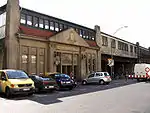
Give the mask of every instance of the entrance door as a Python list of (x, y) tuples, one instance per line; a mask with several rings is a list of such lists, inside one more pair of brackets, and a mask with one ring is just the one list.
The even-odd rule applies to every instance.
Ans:
[(72, 66), (67, 66), (67, 73), (69, 76), (72, 71)]
[(62, 73), (61, 72), (61, 65), (59, 63), (56, 67), (56, 72)]
[(72, 70), (72, 66), (70, 65), (63, 65), (62, 68), (62, 73), (70, 75), (70, 74)]

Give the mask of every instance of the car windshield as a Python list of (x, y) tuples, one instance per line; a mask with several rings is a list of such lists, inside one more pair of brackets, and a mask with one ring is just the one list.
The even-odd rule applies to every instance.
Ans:
[(41, 78), (45, 81), (53, 80), (51, 77), (43, 77)]
[(104, 76), (110, 76), (108, 72), (107, 74), (105, 71)]
[(29, 78), (27, 74), (24, 72), (20, 70), (14, 70), (10, 71), (6, 71), (6, 73), (8, 77), (8, 79), (25, 79)]
[(43, 77), (36, 75), (36, 77), (35, 75), (36, 79), (46, 81), (52, 80), (52, 78), (45, 77), (41, 76)]
[(70, 78), (68, 75), (64, 74), (56, 74), (55, 77), (58, 78)]

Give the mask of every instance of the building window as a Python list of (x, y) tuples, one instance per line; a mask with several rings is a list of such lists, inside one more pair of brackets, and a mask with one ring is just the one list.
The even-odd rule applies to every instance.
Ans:
[(85, 31), (85, 35), (86, 39), (89, 39), (89, 36), (88, 31)]
[(22, 63), (24, 64), (28, 63), (28, 56), (26, 55), (22, 55)]
[(26, 15), (25, 14), (21, 14), (20, 24), (21, 23), (22, 24), (26, 24)]
[(82, 34), (83, 32), (83, 38), (87, 37), (85, 35), (85, 31), (83, 30)]
[(131, 54), (133, 51), (133, 47), (134, 46), (130, 45), (130, 50)]
[(64, 28), (63, 24), (59, 24), (60, 28), (59, 26), (61, 32), (62, 29), (63, 31), (63, 26)]
[(32, 26), (32, 16), (27, 15), (27, 25), (28, 25)]
[(93, 39), (92, 38), (92, 35), (90, 31), (89, 33), (89, 40)]
[(44, 20), (43, 19), (39, 19), (39, 26), (40, 28), (44, 28)]
[(115, 39), (112, 39), (111, 43), (111, 47), (114, 48), (116, 48), (116, 43)]
[(121, 43), (122, 42), (118, 41), (118, 49), (121, 50)]
[(54, 31), (54, 22), (52, 20), (50, 23), (50, 30)]
[(134, 47), (134, 52), (137, 53), (137, 49), (138, 48)]
[(80, 28), (80, 36), (83, 37), (83, 32)]
[(31, 57), (31, 63), (35, 63), (34, 64), (36, 63), (36, 57), (37, 56), (33, 55)]
[(33, 17), (33, 25), (34, 27), (38, 27), (39, 26), (38, 22), (38, 18), (37, 17)]
[(45, 29), (49, 29), (49, 21), (48, 20), (44, 20), (45, 24)]
[(104, 46), (108, 46), (108, 41), (107, 37), (103, 36), (102, 39), (102, 45)]
[[(95, 33), (92, 32), (92, 40), (95, 40)], [(107, 45), (109, 45), (107, 44)], [(108, 43), (108, 42), (107, 42)]]
[(125, 51), (128, 51), (128, 44), (124, 44), (125, 46)]
[(59, 26), (57, 22), (55, 22), (55, 31), (59, 32), (57, 31), (59, 31)]
[(92, 40), (95, 40), (95, 38), (92, 34)]

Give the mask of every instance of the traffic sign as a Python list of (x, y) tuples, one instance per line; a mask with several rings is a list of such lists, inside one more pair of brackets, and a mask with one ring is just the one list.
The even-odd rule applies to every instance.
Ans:
[(109, 60), (108, 58), (108, 64), (106, 64), (110, 66), (110, 67), (114, 66), (114, 60), (110, 58)]

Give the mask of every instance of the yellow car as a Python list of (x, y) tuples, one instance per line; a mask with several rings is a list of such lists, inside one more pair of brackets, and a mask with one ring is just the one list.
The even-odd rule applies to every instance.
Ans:
[(35, 90), (34, 83), (28, 76), (24, 71), (20, 70), (15, 70), (8, 69), (4, 70), (0, 70), (0, 93), (4, 93), (5, 94), (7, 98), (11, 97), (11, 95), (16, 94), (27, 94), (31, 95), (33, 94)]

